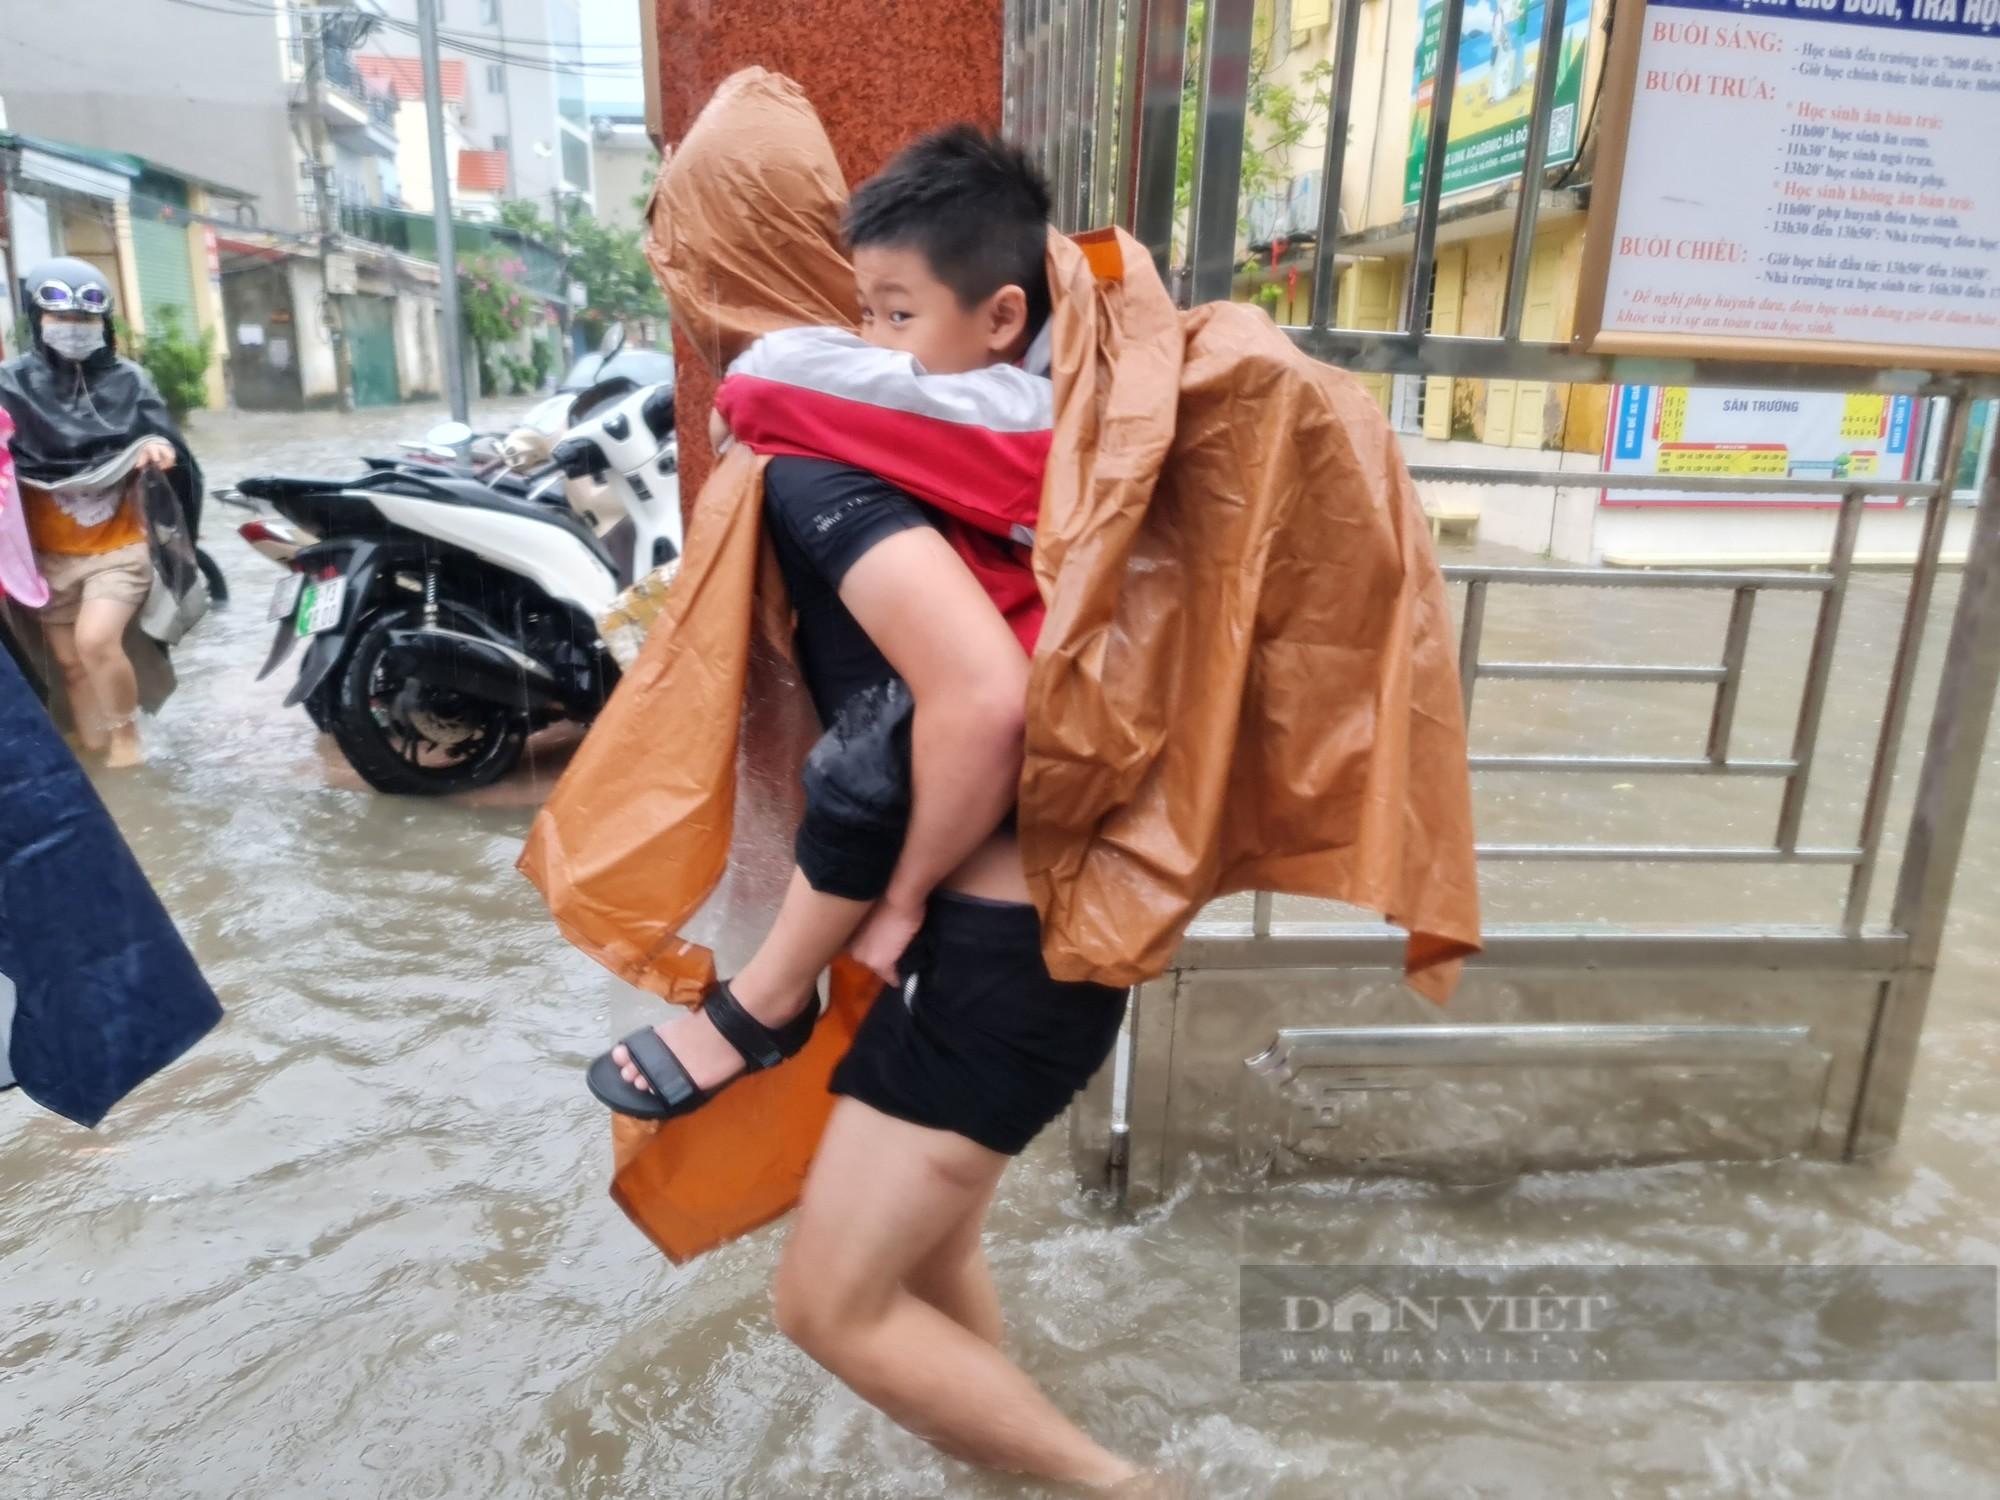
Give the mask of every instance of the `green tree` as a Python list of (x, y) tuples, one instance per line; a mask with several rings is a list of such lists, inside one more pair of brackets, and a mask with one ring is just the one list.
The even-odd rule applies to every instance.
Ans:
[[(1290, 182), (1294, 151), (1328, 123), (1333, 67), (1325, 58), (1309, 66), (1292, 82), (1273, 82), (1274, 55), (1271, 13), (1260, 10), (1252, 39), (1246, 99), (1246, 121), (1238, 212), (1244, 204), (1280, 191)], [(1197, 130), (1206, 32), (1206, 0), (1192, 0), (1188, 14), (1188, 40), (1176, 158), (1174, 259), (1184, 263), (1198, 144)], [(1239, 216), (1238, 235), (1248, 234), (1247, 220)]]
[(569, 265), (572, 278), (584, 286), (589, 303), (578, 315), (580, 321), (599, 331), (612, 320), (663, 319), (669, 315), (668, 303), (644, 253), (640, 231), (601, 224), (584, 208), (568, 228)]
[(640, 216), (642, 220), (647, 216), (651, 205), (653, 193), (663, 162), (663, 158), (658, 148), (654, 146), (649, 153), (644, 188), (630, 200), (631, 206)]
[(207, 406), (207, 372), (214, 356), (214, 331), (205, 329), (190, 337), (178, 308), (162, 307), (151, 310), (154, 330), (139, 340), (135, 358), (153, 380), (176, 423), (181, 422), (190, 411)]
[(580, 199), (565, 203), (563, 229), (560, 238), (536, 201), (518, 199), (500, 206), (500, 220), (507, 226), (564, 251), (569, 277), (584, 287), (588, 305), (575, 318), (596, 336), (613, 320), (662, 319), (668, 315), (668, 305), (645, 256), (641, 231), (602, 224)]
[(532, 199), (515, 199), (502, 202), (498, 208), (498, 220), (502, 226), (540, 240), (552, 247), (557, 243), (552, 226), (544, 215), (538, 202)]

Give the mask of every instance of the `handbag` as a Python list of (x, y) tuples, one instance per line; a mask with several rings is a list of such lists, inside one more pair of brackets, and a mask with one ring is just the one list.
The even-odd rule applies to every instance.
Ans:
[(143, 634), (167, 647), (178, 643), (207, 613), (211, 601), (180, 504), (171, 486), (158, 471), (148, 469), (136, 476), (153, 573), (153, 584), (136, 620)]

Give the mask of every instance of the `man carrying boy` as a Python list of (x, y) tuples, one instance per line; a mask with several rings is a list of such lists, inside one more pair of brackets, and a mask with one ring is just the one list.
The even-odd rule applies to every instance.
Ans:
[[(841, 895), (840, 851), (821, 851), (818, 881), (796, 870), (770, 941), (694, 1015), (629, 1039), (593, 1069), (593, 1088), (619, 1108), (620, 1089), (675, 1096), (659, 1114), (694, 1106), (748, 1067), (769, 1066), (801, 1046), (815, 1016), (817, 976), (841, 947), (897, 983), (876, 1002), (831, 1081), (838, 1100), (809, 1177), (775, 1285), (779, 1326), (815, 1359), (900, 1423), (966, 1460), (1105, 1491), (1138, 1481), (1138, 1472), (1071, 1425), (1000, 1351), (1001, 1318), (979, 1232), (1002, 1171), (1105, 1061), (1123, 1015), (1123, 992), (1049, 977), (1010, 819), (1021, 766), (1028, 660), (1022, 642), (930, 510), (873, 474), (826, 460), (781, 456), (765, 470), (765, 516), (797, 618), (797, 657), (823, 724), (900, 679), (915, 704), (909, 734), (914, 787), (907, 825), (879, 896)], [(950, 376), (1015, 364), (1047, 321), (1047, 190), (1021, 153), (966, 126), (920, 140), (854, 194), (846, 219), (865, 340), (912, 356), (928, 375)], [(855, 861), (889, 868), (879, 849), (854, 848)]]

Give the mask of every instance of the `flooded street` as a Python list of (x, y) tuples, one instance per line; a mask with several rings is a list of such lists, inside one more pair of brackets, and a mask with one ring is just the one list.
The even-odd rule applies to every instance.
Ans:
[[(848, 1394), (776, 1333), (768, 1303), (783, 1222), (677, 1270), (609, 1202), (609, 1132), (581, 1072), (608, 1035), (619, 987), (564, 943), (514, 862), (535, 803), (562, 765), (557, 747), (470, 804), (370, 794), (284, 698), (292, 667), (259, 684), (275, 568), (234, 537), (235, 512), (210, 502), (205, 538), (236, 593), (175, 655), (182, 687), (149, 731), (150, 765), (97, 784), (229, 1011), (219, 1030), (90, 1133), (0, 1094), (0, 1468), (7, 1497), (236, 1497), (240, 1500), (632, 1500), (636, 1497), (1009, 1497), (1043, 1492), (947, 1461)], [(1138, 1457), (1164, 1452), (1219, 1496), (1587, 1499), (2000, 1497), (2000, 1385), (1972, 1384), (1247, 1384), (1238, 1379), (1237, 1278), (1240, 1263), (1994, 1263), (2000, 1255), (2000, 778), (1990, 752), (1900, 1146), (1871, 1164), (1674, 1165), (1449, 1187), (1392, 1179), (1179, 1194), (1126, 1220), (1079, 1200), (1060, 1129), (1045, 1133), (1003, 1180), (987, 1239), (1019, 1362), (1097, 1438)], [(1493, 920), (1832, 921), (1843, 871), (1537, 864), (1487, 869)], [(1479, 779), (1481, 837), (1744, 843), (1767, 839), (1776, 788), (1766, 780)], [(1482, 682), (1474, 745), (1492, 752), (1697, 753), (1708, 716), (1699, 687)], [(1693, 660), (1715, 652), (1729, 598), (1552, 590), (1491, 603), (1487, 658)], [(1851, 590), (1805, 835), (1810, 844), (1851, 840), (1906, 578), (1864, 572)], [(214, 485), (257, 471), (335, 471), (442, 418), (421, 408), (338, 416), (198, 416), (192, 438)], [(1812, 617), (1807, 600), (1760, 603), (1736, 754), (1784, 754)], [(1938, 587), (1873, 912), (1884, 914), (1957, 577)], [(1485, 547), (1446, 559), (1534, 560)]]

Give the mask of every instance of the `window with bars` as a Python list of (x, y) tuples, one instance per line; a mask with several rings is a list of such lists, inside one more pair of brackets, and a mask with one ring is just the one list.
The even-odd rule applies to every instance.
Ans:
[(486, 68), (486, 90), (489, 94), (498, 95), (506, 91), (504, 64), (488, 64)]

